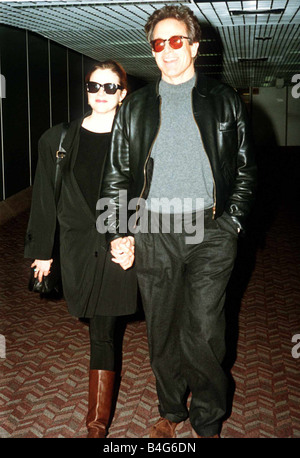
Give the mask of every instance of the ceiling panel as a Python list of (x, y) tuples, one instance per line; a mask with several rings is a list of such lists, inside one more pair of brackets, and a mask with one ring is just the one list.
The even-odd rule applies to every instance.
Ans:
[(210, 2), (194, 1), (178, 2), (117, 0), (103, 1), (93, 0), (61, 1), (42, 1), (0, 1), (0, 20), (4, 24), (32, 31), (97, 60), (112, 58), (119, 60), (130, 74), (149, 80), (155, 78), (158, 72), (144, 33), (144, 25), (149, 15), (156, 9), (171, 3), (186, 5), (193, 10), (202, 26), (203, 32), (197, 66), (203, 73), (222, 79), (235, 87), (260, 86), (273, 86), (277, 78), (284, 78), (288, 85), (294, 73), (300, 73), (300, 0), (216, 1)]

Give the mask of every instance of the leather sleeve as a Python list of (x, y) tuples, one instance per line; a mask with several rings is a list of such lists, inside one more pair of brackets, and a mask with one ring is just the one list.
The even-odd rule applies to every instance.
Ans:
[(246, 222), (248, 216), (254, 203), (255, 197), (257, 178), (257, 171), (252, 134), (250, 122), (247, 110), (245, 105), (238, 95), (237, 93), (235, 103), (238, 141), (237, 163), (235, 180), (232, 192), (229, 198), (225, 209), (240, 229), (241, 231), (245, 230)]
[(127, 228), (128, 214), (127, 216), (128, 198), (128, 192), (131, 182), (131, 178), (129, 160), (129, 142), (126, 129), (129, 124), (129, 109), (127, 103), (127, 108), (123, 105), (116, 115), (112, 132), (112, 136), (111, 147), (106, 162), (100, 196), (101, 206), (100, 210), (103, 210), (97, 220), (97, 228), (99, 232), (105, 230), (107, 243), (116, 238), (126, 236), (128, 232)]

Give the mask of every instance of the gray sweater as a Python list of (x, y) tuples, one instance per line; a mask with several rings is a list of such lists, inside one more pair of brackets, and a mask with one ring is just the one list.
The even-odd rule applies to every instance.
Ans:
[[(210, 164), (204, 149), (200, 133), (192, 112), (192, 92), (195, 82), (195, 76), (187, 82), (177, 85), (169, 84), (161, 80), (159, 88), (161, 99), (161, 125), (151, 153), (154, 163), (153, 176), (149, 194), (146, 203), (147, 207), (153, 211), (159, 211), (163, 213), (186, 213), (203, 208), (203, 202), (199, 198), (204, 199), (204, 207), (209, 208), (213, 206), (213, 178)], [(171, 199), (176, 205), (170, 208), (168, 204)]]

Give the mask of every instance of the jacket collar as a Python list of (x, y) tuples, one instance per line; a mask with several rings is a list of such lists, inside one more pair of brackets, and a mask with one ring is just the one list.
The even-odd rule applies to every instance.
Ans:
[(69, 127), (62, 145), (67, 151), (70, 150), (71, 147), (75, 139), (76, 139), (83, 121), (85, 117), (89, 116), (92, 112), (90, 111), (86, 113), (81, 117), (69, 123)]
[(208, 89), (207, 85), (208, 81), (206, 77), (202, 75), (198, 72), (196, 70), (196, 82), (195, 87), (200, 96), (205, 97), (207, 97), (208, 93)]

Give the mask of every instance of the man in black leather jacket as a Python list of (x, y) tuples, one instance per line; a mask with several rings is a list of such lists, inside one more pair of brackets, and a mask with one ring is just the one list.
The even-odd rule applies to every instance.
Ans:
[[(105, 227), (114, 261), (124, 269), (129, 269), (135, 260), (147, 326), (151, 366), (156, 378), (160, 417), (149, 433), (151, 438), (172, 438), (189, 415), (194, 437), (219, 437), (222, 419), (226, 409), (227, 379), (222, 367), (225, 351), (224, 337), (225, 331), (224, 305), (226, 289), (235, 260), (238, 233), (244, 231), (254, 197), (256, 172), (250, 129), (246, 110), (236, 91), (224, 84), (196, 74), (194, 64), (200, 40), (200, 27), (191, 10), (185, 7), (167, 6), (151, 14), (145, 27), (154, 57), (162, 75), (160, 80), (141, 89), (128, 97), (117, 115), (113, 131), (111, 152), (106, 167), (101, 196), (109, 201), (109, 210), (106, 214)], [(129, 218), (135, 222), (125, 228), (121, 217), (133, 201), (136, 205), (137, 214)], [(189, 411), (186, 405), (185, 398), (188, 388), (192, 393)], [(163, 224), (168, 220), (167, 231)]]

